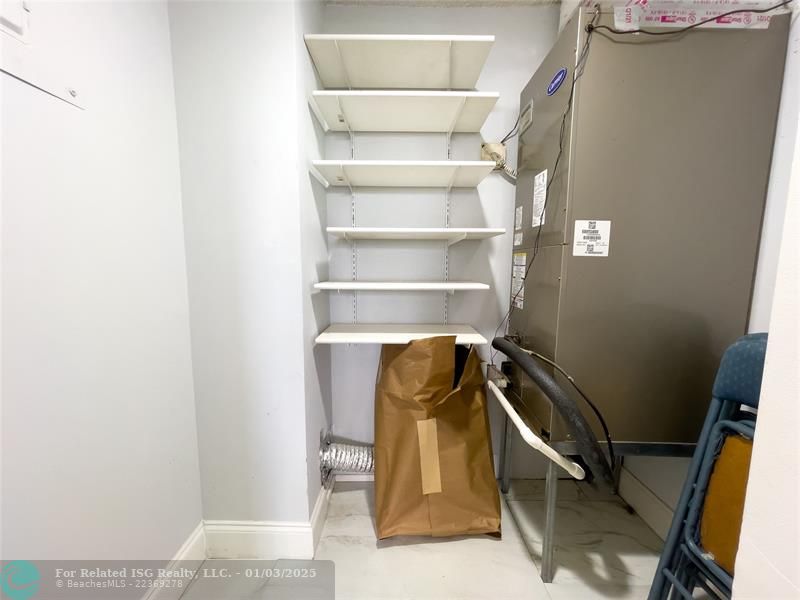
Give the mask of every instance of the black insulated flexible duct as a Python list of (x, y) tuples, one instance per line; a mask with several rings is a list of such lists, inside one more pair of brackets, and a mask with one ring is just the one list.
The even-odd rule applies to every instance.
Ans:
[(536, 385), (542, 390), (565, 421), (570, 432), (575, 439), (579, 454), (588, 467), (591, 474), (587, 480), (592, 476), (601, 478), (610, 485), (614, 484), (613, 471), (594, 434), (589, 424), (575, 402), (558, 384), (554, 379), (535, 359), (513, 342), (505, 338), (495, 337), (492, 343), (493, 347), (504, 354), (521, 368)]

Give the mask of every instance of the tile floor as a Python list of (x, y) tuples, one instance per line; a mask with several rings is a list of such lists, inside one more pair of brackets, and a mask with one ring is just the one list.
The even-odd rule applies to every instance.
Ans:
[[(618, 497), (600, 492), (585, 484), (564, 480), (559, 482), (556, 528), (556, 571), (553, 584), (544, 584), (551, 600), (588, 600), (596, 598), (646, 599), (662, 546), (660, 538), (636, 515), (630, 513)], [(533, 551), (532, 557), (538, 570), (540, 566), (541, 541), (544, 524), (544, 480), (522, 480), (513, 482), (507, 501), (522, 534)]]
[[(335, 561), (337, 600), (382, 600), (386, 599), (443, 600), (471, 599), (504, 600), (591, 600), (595, 598), (645, 599), (657, 563), (662, 541), (635, 515), (630, 514), (618, 498), (596, 492), (587, 486), (569, 481), (559, 481), (559, 502), (556, 525), (556, 572), (553, 584), (544, 584), (538, 574), (544, 518), (544, 482), (539, 480), (521, 480), (513, 482), (507, 501), (503, 503), (503, 536), (501, 540), (483, 536), (448, 539), (408, 538), (377, 541), (375, 537), (371, 483), (338, 483), (332, 495), (327, 519), (315, 558)], [(532, 556), (522, 541), (524, 536), (533, 550)]]
[[(337, 483), (332, 494), (326, 521), (316, 553), (316, 559), (334, 561), (336, 600), (523, 600), (592, 600), (598, 598), (645, 600), (656, 565), (662, 542), (636, 515), (631, 515), (617, 497), (596, 492), (586, 485), (564, 480), (559, 482), (559, 501), (556, 525), (556, 572), (553, 584), (544, 584), (538, 574), (544, 518), (544, 480), (519, 480), (513, 482), (507, 498), (502, 503), (503, 539), (481, 536), (440, 539), (417, 537), (378, 541), (374, 534), (373, 483)], [(227, 600), (240, 597), (261, 600), (328, 598), (325, 594), (316, 595), (307, 589), (299, 596), (297, 590), (281, 589), (279, 581), (239, 580), (198, 580), (189, 587), (181, 600)], [(292, 566), (292, 561), (276, 561), (273, 566)], [(522, 539), (527, 539), (533, 553), (528, 551)]]

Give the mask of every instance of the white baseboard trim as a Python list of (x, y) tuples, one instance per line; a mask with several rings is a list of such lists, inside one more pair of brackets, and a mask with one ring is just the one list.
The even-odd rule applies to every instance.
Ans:
[(627, 469), (623, 468), (620, 473), (619, 494), (636, 512), (642, 519), (662, 540), (666, 539), (673, 516), (673, 511), (656, 495)]
[[(333, 479), (328, 486), (321, 488), (308, 522), (242, 521), (210, 520), (200, 522), (164, 569), (174, 571), (182, 568), (197, 569), (206, 558), (226, 559), (245, 558), (272, 560), (283, 558), (312, 559), (323, 529), (333, 488)], [(181, 588), (153, 587), (143, 596), (141, 600), (177, 600), (187, 587), (188, 579)]]
[(187, 539), (178, 551), (171, 562), (205, 560), (206, 556), (206, 544), (204, 523), (201, 521)]
[[(189, 569), (193, 570), (199, 568), (206, 557), (205, 524), (201, 521), (192, 532), (169, 562), (163, 569), (174, 573), (181, 569)], [(148, 589), (142, 600), (177, 600), (184, 593), (192, 578), (184, 578), (180, 587), (171, 587), (176, 577), (164, 577), (165, 582), (169, 582), (163, 587), (156, 585)]]
[(327, 483), (327, 487), (323, 485), (320, 490), (310, 519), (313, 537), (313, 548), (315, 553), (320, 539), (327, 515), (330, 498), (334, 488), (335, 478), (331, 477)]
[(209, 520), (205, 521), (206, 557), (214, 559), (229, 559), (240, 558), (274, 560), (283, 558), (300, 559), (312, 559), (325, 522), (332, 486), (320, 489), (311, 517), (308, 522), (260, 521), (239, 521)]
[(209, 559), (230, 559), (239, 558), (273, 560), (282, 558), (311, 559), (313, 555), (313, 532), (310, 522), (250, 521), (233, 521), (211, 520), (205, 522), (206, 542), (206, 552)]

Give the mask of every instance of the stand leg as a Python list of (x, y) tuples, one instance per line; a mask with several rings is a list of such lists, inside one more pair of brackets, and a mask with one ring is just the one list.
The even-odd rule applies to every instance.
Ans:
[(509, 417), (506, 415), (504, 421), (502, 447), (499, 466), (500, 476), (501, 481), (500, 488), (503, 493), (508, 493), (510, 487), (511, 465), (511, 449), (512, 437), (511, 433), (512, 425)]
[(555, 548), (554, 539), (554, 534), (556, 511), (558, 473), (556, 465), (552, 461), (548, 461), (548, 467), (546, 479), (545, 500), (545, 527), (543, 539), (542, 554), (542, 565), (541, 574), (542, 580), (546, 583), (551, 583), (553, 579), (555, 567), (554, 562), (554, 552)]
[(621, 472), (623, 464), (623, 457), (618, 455), (615, 459), (613, 466), (612, 464), (613, 470), (614, 482), (613, 491), (614, 495), (619, 495), (619, 488)]

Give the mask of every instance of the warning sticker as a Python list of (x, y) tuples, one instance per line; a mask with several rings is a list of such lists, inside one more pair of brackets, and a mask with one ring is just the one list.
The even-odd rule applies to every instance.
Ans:
[(518, 206), (515, 210), (515, 222), (514, 229), (521, 229), (522, 225), (523, 213), (523, 206)]
[(573, 245), (573, 256), (592, 256), (605, 257), (609, 255), (610, 233), (611, 221), (607, 220), (576, 220), (575, 223)]
[(716, 2), (651, 2), (641, 1), (614, 7), (615, 28), (622, 30), (633, 30), (641, 28), (670, 27), (681, 28), (708, 21), (700, 27), (707, 28), (741, 28), (764, 29), (769, 26), (771, 15), (748, 12), (743, 12), (730, 15), (725, 14), (737, 8), (749, 8), (736, 3), (716, 0)]
[(534, 176), (533, 197), (533, 210), (532, 227), (538, 227), (545, 224), (545, 216), (544, 211), (546, 203), (547, 183), (548, 172), (545, 170)]
[(514, 234), (513, 243), (514, 246), (518, 246), (522, 244), (523, 240), (523, 232), (521, 229), (520, 231), (516, 231)]
[(522, 309), (524, 306), (524, 282), (527, 258), (527, 253), (520, 252), (513, 254), (512, 273), (511, 300), (514, 307)]

